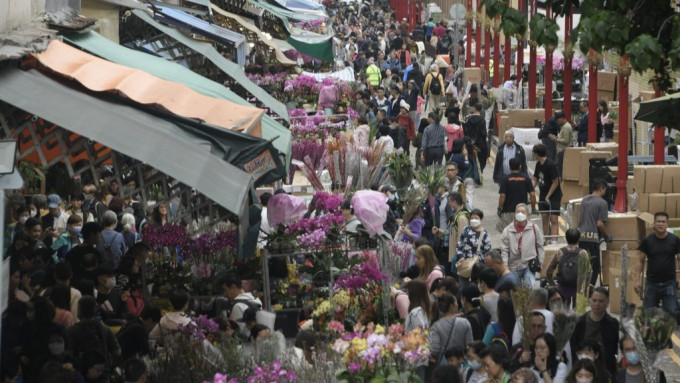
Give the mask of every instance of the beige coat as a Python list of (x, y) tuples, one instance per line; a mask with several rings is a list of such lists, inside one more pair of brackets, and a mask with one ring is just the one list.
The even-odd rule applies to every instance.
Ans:
[(528, 267), (529, 261), (537, 257), (542, 265), (545, 257), (543, 245), (544, 239), (540, 227), (529, 221), (521, 234), (522, 242), (521, 255), (518, 249), (520, 235), (515, 228), (514, 221), (503, 230), (501, 240), (501, 255), (506, 266), (512, 271), (517, 271)]
[(450, 224), (449, 247), (449, 256), (447, 257), (451, 263), (456, 252), (457, 245), (460, 238), (460, 235), (465, 227), (469, 224), (469, 215), (462, 214), (458, 217), (457, 226), (452, 219)]

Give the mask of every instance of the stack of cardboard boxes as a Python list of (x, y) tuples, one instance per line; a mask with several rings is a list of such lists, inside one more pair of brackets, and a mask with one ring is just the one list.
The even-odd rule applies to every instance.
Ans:
[(516, 109), (507, 111), (507, 119), (504, 119), (504, 115), (500, 115), (499, 134), (499, 139), (502, 141), (507, 130), (512, 129), (515, 134), (515, 141), (524, 148), (529, 157), (534, 145), (541, 142), (538, 138), (538, 133), (539, 129), (535, 128), (535, 121), (544, 122), (544, 109)]
[(634, 168), (634, 180), (635, 190), (638, 195), (638, 202), (637, 207), (639, 211), (652, 213), (664, 211), (668, 214), (670, 218), (676, 218), (680, 217), (680, 166), (676, 165), (650, 165), (644, 166), (636, 165)]
[[(590, 158), (597, 158), (610, 159), (615, 151), (610, 147), (596, 147), (591, 146), (587, 147), (571, 147), (566, 149), (564, 153), (561, 190), (563, 194), (562, 200), (562, 204), (567, 204), (570, 200), (580, 198), (588, 194)], [(602, 144), (592, 144), (595, 145), (604, 145)]]
[(597, 80), (598, 86), (597, 95), (598, 101), (603, 99), (607, 101), (615, 101), (616, 97), (617, 73), (613, 72), (598, 71)]

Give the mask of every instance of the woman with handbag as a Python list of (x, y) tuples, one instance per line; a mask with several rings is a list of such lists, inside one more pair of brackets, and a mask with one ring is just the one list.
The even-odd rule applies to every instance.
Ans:
[(446, 364), (445, 352), (453, 347), (459, 347), (464, 349), (473, 341), (471, 325), (468, 321), (460, 317), (457, 301), (456, 297), (449, 293), (444, 293), (438, 299), (439, 308), (445, 315), (435, 322), (431, 328), (429, 337), (431, 357), (430, 363), (442, 364)]
[(490, 251), (492, 247), (489, 233), (482, 225), (482, 220), (484, 215), (482, 211), (478, 209), (473, 209), (470, 213), (470, 224), (464, 228), (461, 234), (457, 245), (456, 252), (458, 259), (456, 263), (456, 267), (461, 284), (463, 287), (470, 283), (471, 276), (474, 265), (483, 261), (485, 254)]

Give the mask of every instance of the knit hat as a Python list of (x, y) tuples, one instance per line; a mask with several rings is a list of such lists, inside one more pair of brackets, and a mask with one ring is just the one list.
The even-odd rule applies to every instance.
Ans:
[(406, 101), (402, 99), (400, 102), (400, 106), (401, 108), (405, 108), (408, 112), (410, 110), (410, 106)]

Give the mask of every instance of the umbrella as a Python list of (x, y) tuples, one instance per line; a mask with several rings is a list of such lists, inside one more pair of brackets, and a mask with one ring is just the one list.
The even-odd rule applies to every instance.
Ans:
[(650, 122), (660, 126), (665, 126), (671, 128), (680, 129), (680, 125), (678, 123), (680, 120), (680, 93), (676, 93), (640, 103), (640, 107), (635, 117), (636, 120)]

